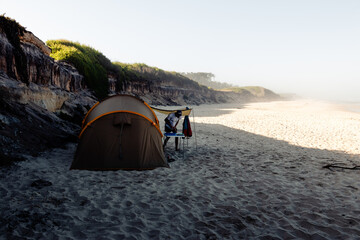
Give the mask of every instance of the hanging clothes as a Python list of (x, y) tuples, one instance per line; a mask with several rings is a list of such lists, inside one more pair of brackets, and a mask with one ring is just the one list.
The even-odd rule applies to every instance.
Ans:
[(192, 133), (189, 117), (187, 116), (184, 117), (183, 126), (183, 133), (185, 137), (192, 137)]

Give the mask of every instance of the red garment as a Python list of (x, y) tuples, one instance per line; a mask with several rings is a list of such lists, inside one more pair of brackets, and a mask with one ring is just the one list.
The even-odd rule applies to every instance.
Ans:
[(190, 137), (192, 136), (192, 132), (190, 123), (189, 118), (188, 116), (185, 116), (183, 123), (183, 133), (186, 137)]

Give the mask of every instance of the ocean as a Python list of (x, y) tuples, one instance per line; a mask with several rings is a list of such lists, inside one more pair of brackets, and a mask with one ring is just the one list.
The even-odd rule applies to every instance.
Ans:
[(343, 102), (339, 103), (344, 107), (345, 110), (353, 112), (360, 113), (360, 102)]

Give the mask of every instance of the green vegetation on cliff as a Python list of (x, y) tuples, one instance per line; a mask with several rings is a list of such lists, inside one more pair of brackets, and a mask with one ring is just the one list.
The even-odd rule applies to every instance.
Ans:
[(202, 85), (215, 89), (221, 89), (234, 87), (233, 85), (226, 83), (219, 82), (212, 80), (216, 77), (215, 76), (213, 73), (201, 72), (188, 72), (186, 73), (180, 73), (184, 76), (192, 80), (197, 82)]
[(248, 86), (244, 87), (234, 87), (222, 89), (222, 90), (226, 91), (230, 91), (234, 92), (239, 93), (246, 91), (248, 91), (254, 94), (258, 94), (261, 93), (261, 92), (263, 88), (258, 86)]
[(125, 72), (127, 81), (132, 81), (140, 79), (145, 79), (149, 82), (155, 82), (166, 83), (180, 87), (183, 86), (190, 86), (199, 87), (198, 83), (186, 77), (179, 73), (175, 72), (165, 71), (156, 67), (152, 67), (142, 63), (127, 64), (118, 62), (113, 63), (121, 68)]
[(109, 87), (108, 77), (108, 73), (113, 73), (116, 75), (120, 70), (114, 66), (109, 59), (105, 57), (102, 53), (88, 46), (78, 43), (72, 42), (65, 40), (50, 40), (46, 42), (48, 46), (53, 50), (50, 56), (57, 60), (61, 60), (73, 64), (78, 71), (84, 76), (86, 84), (93, 90), (99, 98), (103, 98), (107, 96)]
[(221, 90), (224, 91), (230, 91), (238, 93), (250, 92), (253, 96), (259, 97), (274, 96), (278, 96), (270, 90), (267, 89), (259, 86), (247, 86), (245, 87), (234, 87), (223, 89)]
[(100, 52), (88, 46), (65, 40), (48, 40), (47, 45), (53, 50), (50, 56), (55, 59), (71, 63), (84, 77), (88, 87), (94, 91), (99, 98), (103, 98), (107, 96), (109, 87), (108, 76), (110, 75), (117, 80), (116, 83), (116, 91), (122, 90), (123, 86), (123, 83), (136, 82), (147, 82), (149, 86), (156, 82), (160, 84), (163, 83), (171, 83), (170, 85), (179, 87), (184, 86), (199, 87), (199, 84), (180, 74), (175, 72), (164, 71), (164, 70), (141, 63), (129, 64), (118, 62), (113, 63)]

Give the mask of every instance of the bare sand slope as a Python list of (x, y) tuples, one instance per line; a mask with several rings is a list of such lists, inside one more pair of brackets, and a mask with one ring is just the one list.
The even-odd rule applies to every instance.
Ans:
[(171, 163), (171, 168), (161, 168), (151, 171), (122, 171), (108, 172), (68, 171), (76, 146), (71, 144), (65, 149), (57, 149), (20, 163), (15, 167), (0, 170), (0, 193), (1, 197), (0, 238), (43, 239), (360, 239), (360, 170), (326, 169), (322, 167), (333, 162), (349, 166), (360, 165), (360, 114), (345, 112), (325, 103), (297, 101), (288, 102), (259, 103), (248, 105), (223, 105), (201, 106), (195, 108), (196, 122), (197, 144), (196, 149), (194, 139), (190, 139), (185, 156), (173, 153), (173, 139), (168, 142), (166, 154), (178, 160)]

